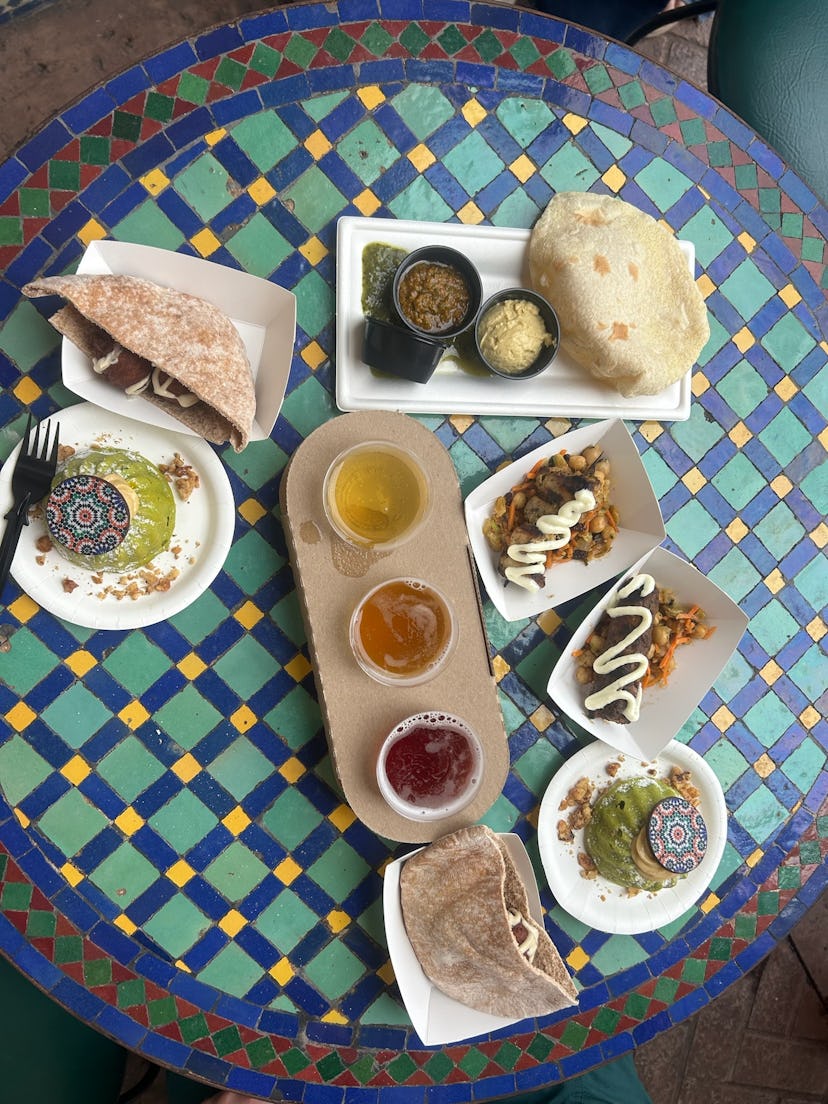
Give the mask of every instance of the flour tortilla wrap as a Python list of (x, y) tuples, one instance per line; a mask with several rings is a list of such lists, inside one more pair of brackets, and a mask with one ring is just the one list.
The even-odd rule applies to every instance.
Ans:
[(100, 347), (100, 330), (105, 332), (121, 346), (157, 367), (202, 401), (183, 408), (176, 402), (154, 394), (151, 387), (141, 396), (160, 407), (205, 438), (219, 444), (230, 441), (238, 452), (248, 443), (255, 410), (255, 394), (251, 370), (240, 335), (226, 314), (203, 299), (129, 275), (79, 275), (42, 278), (23, 287), (26, 296), (61, 295), (68, 303), (49, 319), (54, 327), (91, 358)]
[(710, 334), (706, 307), (675, 236), (665, 226), (646, 213), (615, 197), (581, 192), (562, 192), (553, 197), (533, 229), (528, 249), (531, 286), (550, 301), (559, 316), (562, 346), (575, 361), (626, 396), (657, 394), (691, 369)]
[[(402, 913), (409, 940), (425, 974), (442, 992), (475, 1010), (515, 1019), (542, 1016), (577, 1003), (577, 991), (565, 966), (547, 933), (529, 917), (528, 899), (519, 875), (499, 838), (486, 826), (474, 826), (457, 831), (431, 844), (402, 865), (400, 883)], [(537, 932), (537, 949), (532, 964), (522, 955), (510, 924), (509, 911), (520, 914), (523, 927)]]

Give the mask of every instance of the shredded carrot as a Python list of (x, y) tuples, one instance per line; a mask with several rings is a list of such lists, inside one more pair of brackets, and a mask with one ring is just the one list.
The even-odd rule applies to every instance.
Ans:
[(513, 498), (509, 505), (507, 523), (507, 531), (511, 533), (514, 527), (515, 523), (516, 505)]

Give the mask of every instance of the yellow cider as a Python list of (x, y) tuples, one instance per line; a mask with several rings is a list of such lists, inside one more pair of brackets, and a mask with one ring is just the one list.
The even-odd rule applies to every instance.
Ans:
[(405, 454), (390, 447), (374, 444), (350, 451), (333, 472), (328, 487), (328, 505), (334, 521), (353, 539), (370, 546), (384, 545), (397, 542), (421, 520), (427, 503), (427, 489), (423, 475)]

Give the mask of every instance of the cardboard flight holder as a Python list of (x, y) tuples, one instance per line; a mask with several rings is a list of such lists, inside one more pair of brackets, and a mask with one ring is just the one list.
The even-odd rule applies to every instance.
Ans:
[[(380, 836), (399, 842), (425, 843), (478, 821), (501, 793), (509, 768), (508, 745), (482, 617), (482, 610), (464, 518), (462, 498), (453, 462), (441, 442), (425, 426), (405, 415), (388, 411), (343, 414), (319, 427), (299, 447), (284, 472), (280, 487), (280, 501), (288, 550), (295, 577), (321, 711), (335, 773), (346, 800), (360, 820)], [(352, 547), (334, 532), (325, 515), (322, 488), (328, 466), (343, 449), (366, 440), (379, 440), (408, 447), (428, 473), (433, 500), (429, 521), (409, 542), (384, 553)], [(434, 821), (408, 819), (392, 810), (382, 797), (376, 779), (376, 760), (382, 740), (404, 717), (430, 710), (458, 715), (477, 733), (484, 750), (483, 782), (473, 801), (459, 813)], [(445, 667), (432, 679), (418, 686), (385, 686), (361, 670), (350, 648), (348, 628), (352, 611), (365, 593), (377, 584), (396, 577), (420, 578), (438, 587), (452, 603), (458, 624), (458, 645)]]

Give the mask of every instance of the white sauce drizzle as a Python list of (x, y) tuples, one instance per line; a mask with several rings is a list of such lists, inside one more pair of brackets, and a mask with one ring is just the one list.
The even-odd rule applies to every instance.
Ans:
[(561, 506), (557, 514), (541, 515), (534, 524), (549, 539), (544, 541), (509, 545), (507, 555), (521, 566), (508, 566), (504, 573), (508, 580), (532, 592), (540, 589), (539, 583), (530, 576), (537, 574), (543, 575), (546, 568), (546, 552), (565, 546), (571, 540), (571, 531), (584, 513), (595, 508), (596, 502), (594, 495), (588, 490), (583, 489), (575, 492), (575, 497)]
[(103, 374), (107, 369), (117, 362), (122, 350), (121, 346), (116, 343), (110, 352), (103, 357), (93, 358), (92, 365), (93, 371), (97, 374)]
[[(154, 392), (158, 395), (165, 398), (176, 401), (182, 408), (187, 408), (194, 405), (199, 401), (197, 396), (189, 392), (179, 395), (174, 394), (170, 389), (170, 383), (174, 382), (173, 379), (157, 367), (154, 367), (152, 374), (152, 384)], [(167, 375), (167, 380), (162, 382), (161, 375)]]
[(623, 605), (621, 601), (639, 589), (643, 598), (654, 590), (655, 582), (652, 576), (643, 573), (635, 576), (619, 590), (606, 613), (613, 618), (623, 616), (637, 616), (641, 621), (623, 639), (608, 649), (595, 660), (593, 669), (597, 675), (610, 674), (619, 668), (631, 668), (607, 686), (584, 699), (587, 710), (598, 711), (613, 701), (624, 701), (623, 714), (631, 722), (638, 721), (642, 692), (640, 683), (635, 694), (624, 688), (642, 679), (648, 668), (648, 659), (640, 652), (622, 653), (644, 634), (652, 623), (652, 613), (643, 606)]
[(537, 950), (539, 938), (539, 934), (532, 924), (523, 918), (522, 913), (508, 909), (507, 910), (510, 926), (513, 929), (521, 923), (526, 930), (527, 934), (523, 942), (518, 944), (518, 949), (520, 953), (526, 957), (527, 961), (533, 963)]

